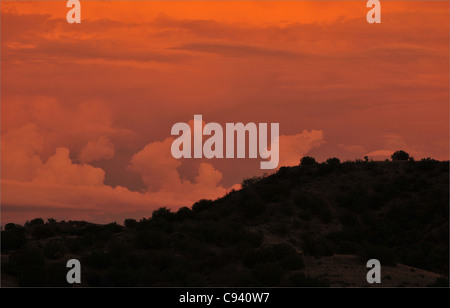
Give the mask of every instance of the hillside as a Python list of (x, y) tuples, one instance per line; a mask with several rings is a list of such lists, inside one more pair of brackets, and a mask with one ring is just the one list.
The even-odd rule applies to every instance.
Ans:
[(67, 286), (65, 262), (71, 258), (79, 259), (82, 266), (82, 286), (369, 286), (365, 279), (365, 261), (374, 258), (381, 261), (382, 270), (382, 286), (415, 286), (448, 285), (449, 243), (449, 163), (428, 159), (420, 161), (361, 161), (340, 163), (336, 158), (320, 164), (312, 163), (294, 167), (282, 167), (277, 173), (264, 177), (243, 180), (241, 190), (232, 192), (217, 200), (200, 200), (190, 208), (184, 207), (174, 213), (163, 207), (153, 212), (150, 218), (137, 221), (128, 218), (123, 226), (116, 223), (99, 225), (82, 222), (60, 222), (35, 219), (23, 226), (8, 224), (2, 232), (2, 286)]

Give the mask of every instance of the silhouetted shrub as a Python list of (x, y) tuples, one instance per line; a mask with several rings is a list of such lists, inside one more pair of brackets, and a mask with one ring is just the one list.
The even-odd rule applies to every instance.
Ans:
[(169, 209), (166, 207), (160, 207), (160, 208), (152, 212), (152, 219), (165, 219), (170, 221), (174, 215), (174, 213), (171, 213), (170, 209)]
[(4, 231), (23, 231), (24, 228), (20, 225), (12, 223), (7, 223), (5, 226)]
[(211, 207), (213, 203), (212, 200), (205, 199), (201, 199), (192, 206), (192, 210), (197, 213), (201, 212)]
[(44, 220), (41, 218), (36, 218), (34, 219), (29, 222), (27, 221), (25, 224), (25, 226), (29, 227), (30, 226), (42, 225), (44, 224)]
[(340, 162), (339, 158), (333, 157), (334, 158), (329, 158), (326, 160), (327, 164), (332, 166), (336, 166), (340, 164)]
[(56, 220), (52, 218), (48, 218), (47, 220), (47, 224), (55, 224), (58, 222)]
[(391, 155), (392, 160), (397, 161), (404, 161), (408, 160), (410, 156), (409, 155), (407, 152), (400, 150), (395, 152)]
[(253, 176), (255, 177), (246, 178), (243, 180), (241, 184), (242, 188), (246, 188), (251, 186), (258, 182), (264, 178), (263, 176)]
[(138, 224), (136, 220), (134, 219), (125, 219), (124, 222), (125, 227), (128, 228), (132, 229), (137, 227)]
[(182, 207), (177, 211), (176, 215), (176, 219), (179, 221), (183, 221), (188, 218), (190, 218), (192, 215), (192, 210), (187, 207)]
[(317, 163), (315, 159), (314, 158), (309, 156), (304, 156), (306, 157), (301, 158), (300, 163), (301, 166), (306, 166), (315, 165)]

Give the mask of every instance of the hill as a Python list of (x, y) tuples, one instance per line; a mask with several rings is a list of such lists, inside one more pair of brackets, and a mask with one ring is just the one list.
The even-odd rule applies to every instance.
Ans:
[(241, 189), (216, 200), (200, 200), (190, 208), (184, 207), (174, 213), (164, 207), (153, 212), (151, 217), (140, 220), (127, 219), (123, 224), (96, 225), (83, 222), (60, 222), (35, 219), (23, 226), (8, 224), (2, 232), (2, 286), (66, 286), (66, 261), (71, 258), (79, 259), (82, 266), (82, 286), (370, 286), (365, 280), (367, 259), (378, 259), (382, 266), (382, 282), (380, 286), (413, 286), (448, 285), (449, 243), (449, 163), (430, 159), (420, 160), (375, 162), (371, 161), (341, 162), (337, 159), (330, 159), (324, 163), (305, 162), (297, 167), (282, 167), (276, 174), (243, 180)]

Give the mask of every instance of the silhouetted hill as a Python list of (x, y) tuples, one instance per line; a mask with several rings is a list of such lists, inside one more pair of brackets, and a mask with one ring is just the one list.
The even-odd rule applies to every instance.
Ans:
[(82, 267), (82, 285), (89, 286), (367, 286), (365, 262), (373, 258), (380, 260), (382, 267), (382, 286), (407, 286), (448, 285), (449, 233), (449, 163), (429, 159), (420, 161), (352, 162), (341, 163), (335, 158), (323, 163), (305, 162), (303, 166), (283, 167), (274, 175), (243, 180), (241, 190), (232, 192), (217, 200), (201, 200), (189, 208), (185, 207), (174, 213), (163, 207), (153, 212), (152, 217), (138, 221), (127, 219), (124, 226), (118, 224), (98, 225), (81, 222), (60, 222), (35, 219), (23, 227), (9, 224), (2, 233), (2, 285), (23, 285), (66, 286), (66, 261), (71, 258), (80, 259)]

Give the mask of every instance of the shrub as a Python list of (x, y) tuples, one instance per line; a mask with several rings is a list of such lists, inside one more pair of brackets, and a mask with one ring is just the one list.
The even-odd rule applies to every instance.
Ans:
[(404, 161), (408, 160), (410, 156), (409, 155), (407, 152), (400, 150), (395, 152), (391, 155), (392, 160), (397, 161)]
[(192, 205), (192, 210), (197, 213), (201, 212), (211, 207), (213, 202), (214, 201), (207, 199), (202, 199)]
[(176, 215), (176, 219), (179, 221), (184, 221), (186, 219), (191, 217), (192, 215), (192, 210), (187, 207), (182, 207), (177, 211)]
[(309, 156), (304, 156), (306, 157), (301, 158), (300, 163), (301, 166), (306, 166), (315, 165), (317, 163), (315, 159), (314, 158)]
[(339, 158), (333, 157), (334, 158), (329, 158), (326, 160), (327, 164), (332, 166), (336, 166), (340, 164), (340, 162)]
[(254, 177), (249, 178), (245, 178), (242, 182), (241, 184), (242, 188), (246, 188), (253, 185), (254, 184), (261, 180), (263, 177), (254, 176)]
[(31, 226), (42, 225), (44, 224), (44, 220), (41, 218), (36, 218), (34, 219), (29, 222), (27, 220), (26, 225), (27, 226)]
[(23, 230), (23, 227), (19, 225), (12, 223), (7, 223), (5, 226), (4, 231), (14, 231)]
[(160, 208), (152, 212), (152, 219), (163, 219), (170, 220), (174, 214), (166, 207), (160, 207)]
[(128, 228), (136, 228), (138, 224), (136, 220), (134, 219), (125, 219), (124, 222), (125, 227)]

